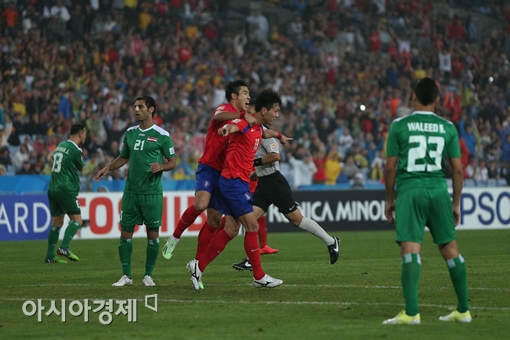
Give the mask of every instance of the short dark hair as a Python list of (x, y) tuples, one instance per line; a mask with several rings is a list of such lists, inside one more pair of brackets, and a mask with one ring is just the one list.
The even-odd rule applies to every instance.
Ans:
[(70, 131), (70, 135), (76, 135), (82, 133), (85, 129), (85, 127), (81, 124), (73, 124), (71, 127)]
[(264, 107), (268, 110), (269, 110), (274, 107), (275, 104), (279, 104), (281, 107), (282, 103), (281, 98), (278, 93), (278, 92), (270, 88), (266, 88), (268, 89), (265, 89), (256, 97), (255, 102), (255, 108), (256, 112), (260, 112), (263, 107)]
[(225, 92), (226, 100), (229, 101), (232, 99), (232, 94), (234, 93), (238, 95), (239, 95), (240, 88), (244, 86), (248, 87), (245, 81), (241, 80), (236, 80), (229, 82), (225, 87)]
[(429, 105), (434, 103), (438, 95), (439, 91), (438, 87), (435, 81), (428, 77), (424, 77), (417, 83), (414, 89), (414, 92), (419, 102), (423, 105)]
[(150, 96), (146, 95), (142, 95), (135, 98), (135, 101), (139, 101), (140, 100), (144, 101), (144, 102), (148, 109), (149, 109), (152, 107), (154, 107), (154, 111), (152, 112), (152, 116), (153, 118), (156, 110), (156, 103), (154, 99)]

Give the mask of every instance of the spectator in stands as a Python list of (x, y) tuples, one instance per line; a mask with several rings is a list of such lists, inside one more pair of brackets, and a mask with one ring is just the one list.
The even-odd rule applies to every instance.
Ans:
[(500, 178), (499, 169), (495, 160), (490, 160), (487, 169), (488, 170), (487, 172), (488, 178), (498, 179)]
[(0, 126), (0, 148), (1, 148), (8, 145), (8, 140), (9, 136), (6, 134), (4, 126), (1, 123)]
[(326, 166), (328, 159), (324, 150), (325, 149), (320, 149), (312, 159), (318, 171), (314, 174), (313, 179), (313, 184), (323, 184), (325, 183), (327, 179), (326, 172)]
[(30, 175), (34, 174), (34, 172), (30, 163), (28, 160), (24, 160), (21, 167), (16, 173), (16, 175)]
[(12, 159), (12, 164), (19, 169), (23, 166), (24, 162), (29, 162), (29, 151), (27, 145), (23, 144), (21, 144), (15, 153)]
[(2, 146), (4, 147), (0, 147), (0, 164), (1, 164), (6, 167), (10, 165), (12, 165), (12, 160), (11, 162), (10, 154), (9, 150), (7, 146)]
[(354, 181), (351, 186), (351, 189), (364, 189), (363, 178), (363, 174), (359, 172), (357, 173), (356, 173), (354, 177)]
[(384, 176), (384, 172), (382, 166), (382, 160), (378, 159), (375, 159), (372, 163), (370, 173), (370, 179), (376, 181), (380, 182), (383, 180)]
[(6, 170), (3, 164), (0, 164), (0, 176), (5, 176), (6, 174)]
[(311, 185), (312, 183), (313, 176), (317, 170), (316, 166), (315, 166), (309, 153), (305, 150), (303, 146), (299, 146), (296, 151), (295, 155), (289, 153), (287, 156), (289, 162), (293, 169), (294, 173), (294, 180), (293, 187), (297, 188), (302, 185)]
[(343, 169), (343, 173), (347, 176), (348, 179), (354, 179), (355, 174), (359, 172), (360, 170), (356, 165), (354, 162), (354, 159), (352, 155), (348, 155)]
[(480, 159), (477, 166), (476, 166), (473, 178), (477, 181), (477, 184), (487, 184), (487, 181), (489, 177), (488, 174), (488, 170), (486, 166), (485, 160), (481, 159)]
[(324, 184), (329, 185), (336, 185), (337, 179), (340, 174), (342, 170), (341, 165), (340, 155), (336, 149), (332, 148), (328, 154), (327, 161), (326, 160), (325, 170), (326, 180)]

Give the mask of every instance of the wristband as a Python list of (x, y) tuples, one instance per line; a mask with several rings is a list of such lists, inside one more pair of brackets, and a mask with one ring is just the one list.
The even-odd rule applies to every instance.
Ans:
[(277, 138), (277, 139), (281, 139), (282, 138), (282, 134), (280, 133), (278, 133)]
[(239, 116), (240, 119), (244, 119), (244, 118), (246, 114), (246, 112), (244, 111), (242, 111)]
[(258, 159), (255, 159), (253, 164), (255, 165), (253, 166), (259, 166), (263, 165), (262, 160), (262, 158), (257, 158)]

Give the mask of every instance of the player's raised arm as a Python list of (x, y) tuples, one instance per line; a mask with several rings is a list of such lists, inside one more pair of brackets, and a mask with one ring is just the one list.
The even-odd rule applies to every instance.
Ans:
[(255, 118), (250, 114), (246, 114), (246, 110), (239, 113), (237, 112), (232, 112), (222, 111), (220, 112), (216, 112), (214, 115), (214, 120), (219, 121), (227, 121), (235, 119), (243, 119), (247, 121), (250, 125), (254, 125), (257, 122)]
[(289, 141), (293, 140), (293, 138), (292, 137), (288, 137), (280, 133), (269, 129), (265, 129), (263, 134), (263, 138), (267, 139), (268, 138), (275, 138), (279, 140), (282, 145), (284, 145)]
[(239, 130), (238, 126), (234, 124), (227, 124), (222, 127), (218, 129), (218, 134), (222, 136), (227, 136), (230, 134), (238, 132)]

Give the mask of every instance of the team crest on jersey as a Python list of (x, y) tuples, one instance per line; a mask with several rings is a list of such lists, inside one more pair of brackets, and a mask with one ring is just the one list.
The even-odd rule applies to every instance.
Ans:
[(157, 143), (158, 139), (155, 137), (149, 137), (151, 136), (147, 137), (147, 140), (148, 142)]
[(210, 181), (204, 181), (203, 184), (205, 188), (206, 186), (206, 188), (210, 186), (211, 185)]
[(270, 143), (270, 148), (271, 150), (275, 150), (278, 149), (277, 143)]

